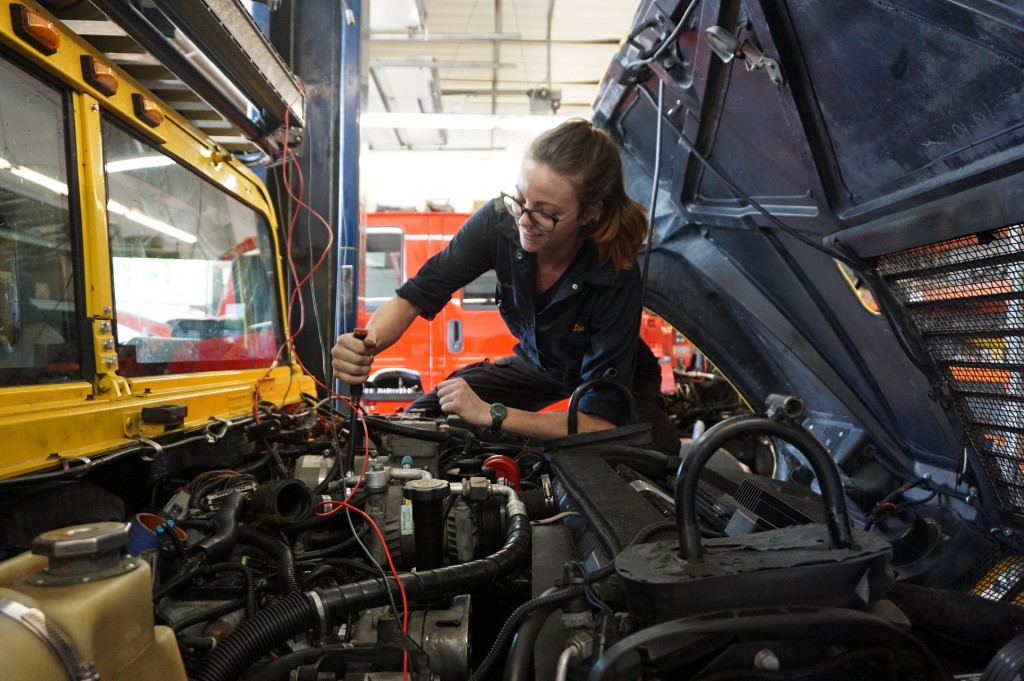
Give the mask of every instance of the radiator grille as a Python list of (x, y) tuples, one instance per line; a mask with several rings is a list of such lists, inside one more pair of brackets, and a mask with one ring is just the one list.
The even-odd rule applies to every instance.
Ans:
[(879, 258), (876, 264), (879, 274), (916, 323), (937, 365), (942, 369), (951, 388), (960, 415), (1004, 507), (1024, 516), (1024, 309), (1024, 225), (1018, 225), (911, 249)]

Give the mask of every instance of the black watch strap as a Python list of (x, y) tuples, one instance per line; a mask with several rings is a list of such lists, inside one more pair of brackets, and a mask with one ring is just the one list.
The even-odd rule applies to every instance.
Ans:
[(492, 403), (490, 406), (490, 413), (492, 420), (490, 428), (491, 432), (499, 432), (502, 426), (503, 422), (507, 416), (507, 409), (502, 403)]

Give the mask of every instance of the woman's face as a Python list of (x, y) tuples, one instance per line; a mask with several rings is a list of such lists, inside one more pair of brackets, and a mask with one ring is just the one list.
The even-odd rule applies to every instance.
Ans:
[(527, 158), (523, 163), (520, 175), (516, 185), (516, 198), (529, 210), (542, 211), (558, 218), (553, 230), (546, 232), (538, 229), (532, 215), (525, 211), (517, 221), (522, 249), (532, 253), (557, 257), (575, 253), (580, 241), (582, 223), (574, 186), (568, 177), (554, 172), (547, 166)]

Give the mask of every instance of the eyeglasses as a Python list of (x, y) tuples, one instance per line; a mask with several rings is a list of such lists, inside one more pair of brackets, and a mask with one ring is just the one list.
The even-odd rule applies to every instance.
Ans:
[(553, 231), (558, 222), (570, 216), (578, 211), (578, 209), (567, 215), (559, 217), (548, 212), (535, 209), (529, 209), (518, 199), (502, 191), (501, 196), (504, 206), (510, 215), (518, 221), (524, 213), (529, 215), (532, 224), (539, 230), (545, 232)]

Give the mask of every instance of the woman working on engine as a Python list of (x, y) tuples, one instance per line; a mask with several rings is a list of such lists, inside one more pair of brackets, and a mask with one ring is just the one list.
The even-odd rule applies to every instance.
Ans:
[[(548, 440), (568, 435), (566, 412), (536, 412), (569, 396), (577, 386), (593, 378), (612, 378), (633, 390), (641, 418), (651, 422), (656, 448), (676, 455), (680, 443), (664, 412), (659, 391), (660, 372), (652, 353), (639, 336), (642, 285), (635, 261), (647, 227), (643, 208), (626, 195), (617, 148), (611, 137), (588, 121), (574, 118), (539, 136), (527, 150), (516, 185), (474, 213), (445, 249), (428, 260), (371, 318), (363, 341), (348, 333), (339, 337), (332, 351), (334, 376), (348, 383), (362, 383), (368, 378), (374, 356), (394, 343), (420, 314), (430, 320), (447, 304), (454, 292), (492, 268), (498, 277), (498, 307), (511, 333), (519, 340), (513, 355), (461, 368), (408, 407), (458, 415), (467, 424), (537, 440)], [(626, 423), (629, 414), (619, 391), (600, 384), (581, 397), (578, 409), (579, 432), (606, 430)]]

